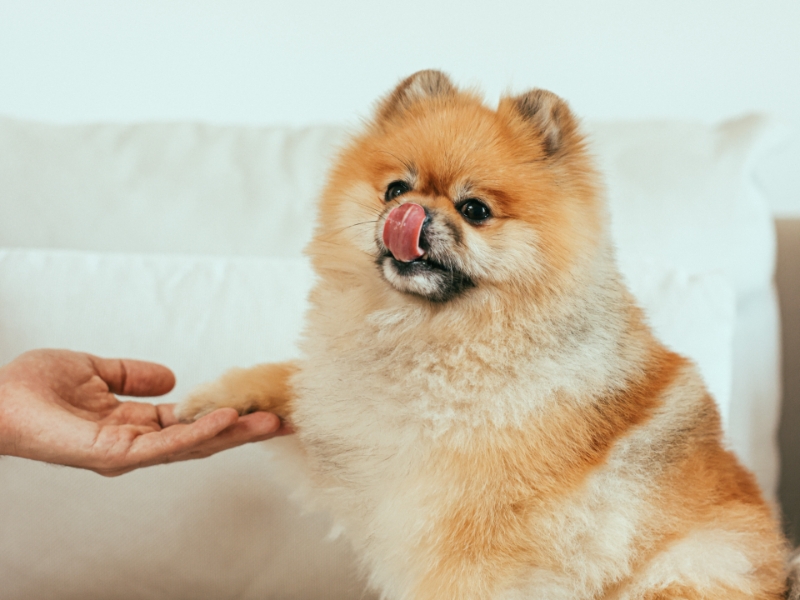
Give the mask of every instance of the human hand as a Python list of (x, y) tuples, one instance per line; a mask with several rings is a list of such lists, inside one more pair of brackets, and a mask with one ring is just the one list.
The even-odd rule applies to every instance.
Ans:
[(87, 354), (61, 350), (35, 350), (22, 355), (0, 369), (0, 453), (92, 470), (104, 476), (116, 476), (140, 467), (204, 457), (248, 442), (259, 441), (290, 432), (273, 413), (258, 412), (240, 417), (233, 408), (218, 409), (191, 424), (180, 424), (174, 415), (174, 404), (155, 405), (139, 402), (120, 402), (114, 394), (133, 396), (156, 396), (165, 394), (174, 387), (175, 379), (170, 370), (158, 364), (126, 359), (104, 359)]

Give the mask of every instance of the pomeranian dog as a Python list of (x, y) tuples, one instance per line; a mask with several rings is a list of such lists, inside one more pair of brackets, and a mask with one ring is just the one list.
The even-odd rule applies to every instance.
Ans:
[(235, 370), (190, 394), (178, 411), (188, 421), (219, 407), (275, 412), (293, 425), (317, 495), (344, 528), (374, 586), (385, 599), (643, 599), (780, 599), (786, 594), (787, 544), (752, 475), (723, 446), (719, 414), (695, 366), (656, 340), (616, 268), (601, 182), (569, 106), (557, 96), (541, 89), (502, 99), (494, 111), (474, 93), (459, 90), (439, 71), (421, 71), (403, 81), (379, 105), (373, 120), (340, 152), (321, 199), (316, 230), (308, 249), (318, 279), (311, 293), (300, 361)]

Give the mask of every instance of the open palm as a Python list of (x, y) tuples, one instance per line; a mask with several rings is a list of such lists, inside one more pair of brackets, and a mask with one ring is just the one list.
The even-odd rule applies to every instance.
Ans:
[(104, 475), (113, 476), (144, 466), (203, 457), (247, 442), (263, 440), (283, 433), (279, 418), (269, 413), (255, 413), (240, 417), (234, 409), (219, 409), (190, 424), (179, 423), (175, 417), (172, 404), (155, 405), (148, 403), (118, 400), (116, 394), (131, 396), (159, 396), (174, 388), (175, 378), (168, 368), (153, 363), (124, 359), (103, 359), (91, 355), (61, 350), (38, 350), (24, 354), (0, 369), (0, 453), (89, 469)]

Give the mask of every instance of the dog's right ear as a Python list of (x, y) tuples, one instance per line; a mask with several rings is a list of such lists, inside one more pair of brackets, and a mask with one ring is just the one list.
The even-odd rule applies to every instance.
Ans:
[(377, 113), (379, 121), (390, 119), (400, 114), (418, 101), (423, 99), (456, 94), (456, 89), (446, 74), (437, 70), (424, 70), (415, 73), (402, 81), (387, 98), (380, 103)]

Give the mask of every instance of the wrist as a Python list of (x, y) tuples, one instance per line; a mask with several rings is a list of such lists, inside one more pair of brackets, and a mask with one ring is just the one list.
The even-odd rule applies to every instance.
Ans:
[(8, 377), (7, 367), (0, 368), (0, 455), (7, 455), (20, 456), (20, 441), (24, 419), (25, 400), (30, 397), (30, 390), (25, 384), (12, 377)]
[(15, 394), (12, 385), (8, 383), (4, 383), (0, 379), (0, 455), (9, 455), (13, 454), (13, 429), (10, 425), (11, 413), (10, 405)]

